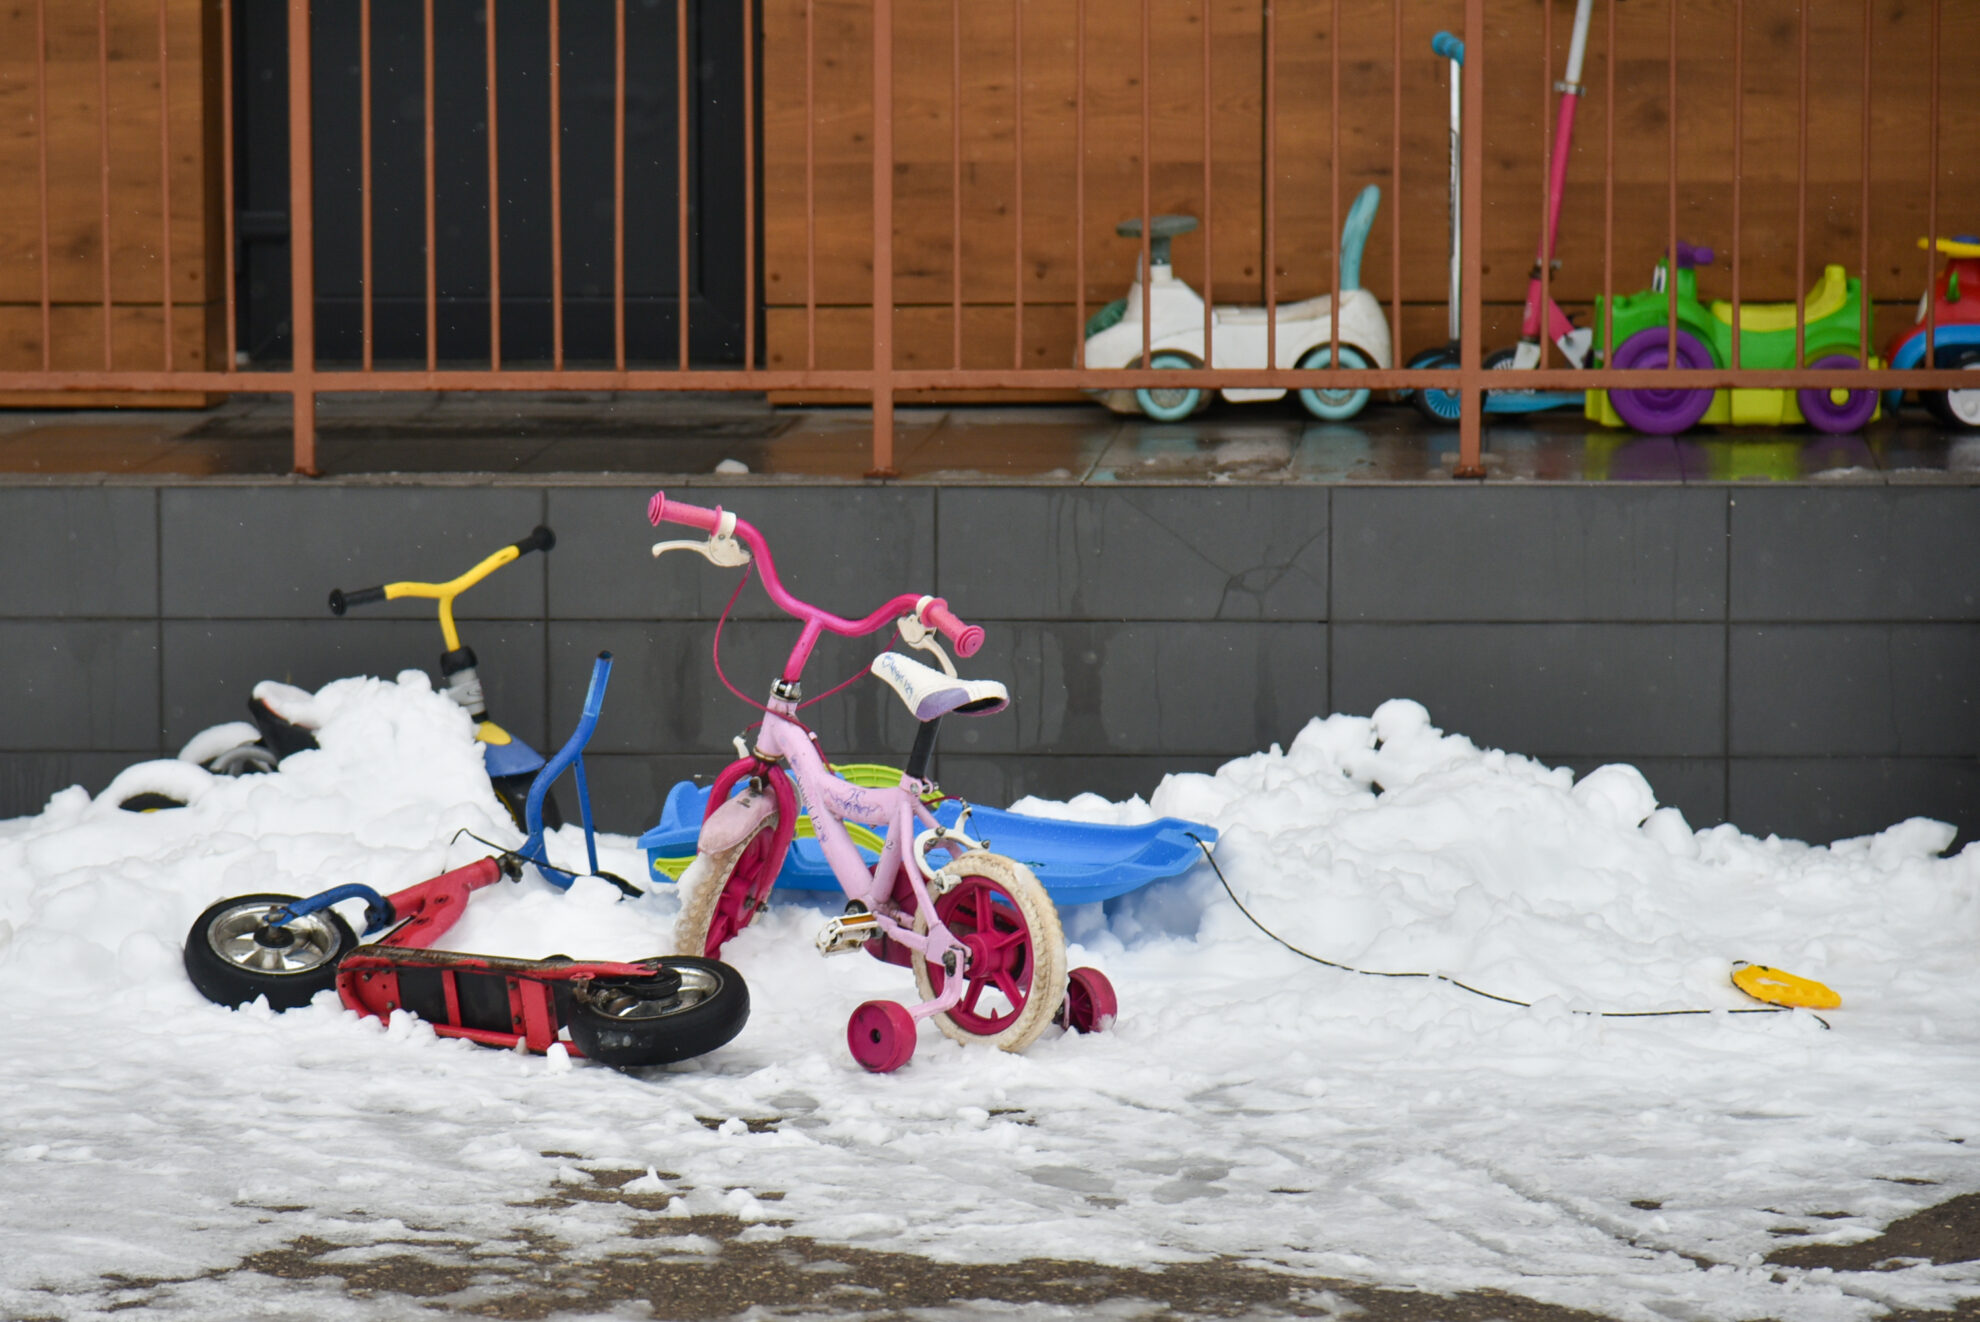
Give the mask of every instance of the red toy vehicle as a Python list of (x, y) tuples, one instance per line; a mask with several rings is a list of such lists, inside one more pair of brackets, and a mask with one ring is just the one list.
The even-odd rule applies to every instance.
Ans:
[[(518, 880), (527, 861), (555, 886), (568, 888), (577, 875), (552, 866), (545, 855), (542, 809), (552, 784), (565, 769), (575, 768), (591, 873), (630, 891), (625, 882), (599, 870), (581, 754), (597, 723), (612, 657), (599, 655), (578, 727), (566, 745), (535, 775), (524, 809), (530, 834), (520, 851), (491, 856), (384, 897), (362, 884), (345, 884), (304, 899), (280, 894), (255, 894), (220, 900), (195, 919), (184, 945), (184, 966), (195, 987), (211, 1001), (237, 1008), (263, 996), (275, 1011), (303, 1006), (333, 984), (346, 1008), (383, 1019), (402, 1009), (431, 1024), (437, 1035), (544, 1054), (567, 1037), (566, 1050), (619, 1069), (673, 1063), (709, 1052), (734, 1039), (748, 1019), (749, 995), (740, 973), (713, 958), (665, 956), (630, 963), (498, 957), (429, 949), (459, 920), (472, 894), (505, 877)], [(334, 904), (365, 899), (365, 935), (390, 930), (381, 940), (362, 946)]]
[[(341, 886), (306, 899), (268, 893), (219, 900), (195, 920), (185, 945), (185, 967), (196, 988), (214, 1002), (237, 1007), (264, 995), (277, 1011), (301, 1006), (333, 984), (347, 1009), (383, 1019), (401, 1008), (430, 1023), (438, 1035), (543, 1053), (569, 1033), (566, 1050), (621, 1069), (662, 1064), (702, 1055), (732, 1040), (746, 1022), (750, 1000), (740, 974), (713, 959), (668, 956), (627, 963), (552, 958), (525, 960), (428, 949), (458, 920), (473, 892), (522, 871), (516, 857), (486, 858), (384, 897), (361, 885)], [(364, 897), (367, 933), (396, 925), (382, 940), (361, 946), (332, 903)]]
[[(1966, 234), (1955, 239), (1939, 238), (1935, 247), (1949, 258), (1920, 304), (1916, 323), (1893, 339), (1885, 356), (1894, 369), (1924, 366), (1928, 309), (1933, 323), (1932, 346), (1934, 361), (1928, 366), (1980, 371), (1980, 238)], [(1948, 428), (1980, 431), (1980, 383), (1971, 389), (1918, 391), (1922, 403)], [(1902, 392), (1893, 390), (1886, 397), (1887, 410), (1895, 410)], [(1919, 247), (1927, 247), (1927, 240), (1920, 238)]]

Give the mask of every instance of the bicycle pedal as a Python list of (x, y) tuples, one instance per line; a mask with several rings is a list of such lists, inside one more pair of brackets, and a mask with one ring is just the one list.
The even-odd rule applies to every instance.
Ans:
[(881, 933), (878, 917), (870, 912), (848, 914), (829, 920), (816, 937), (816, 946), (821, 954), (828, 955), (848, 952), (859, 948)]

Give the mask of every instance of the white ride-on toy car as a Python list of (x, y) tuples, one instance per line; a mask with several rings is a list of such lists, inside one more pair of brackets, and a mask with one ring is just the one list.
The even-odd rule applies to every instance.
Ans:
[[(1392, 364), (1390, 332), (1380, 302), (1359, 283), (1362, 253), (1379, 204), (1380, 188), (1370, 185), (1359, 194), (1349, 211), (1342, 233), (1339, 292), (1276, 306), (1275, 364), (1267, 361), (1268, 312), (1264, 307), (1218, 306), (1212, 313), (1213, 368), (1323, 368), (1333, 364), (1332, 311), (1338, 298), (1340, 362), (1343, 367), (1386, 369)], [(1205, 317), (1203, 300), (1193, 288), (1175, 276), (1170, 259), (1170, 239), (1196, 229), (1196, 218), (1185, 215), (1156, 215), (1150, 221), (1149, 362), (1153, 368), (1196, 369), (1204, 364)], [(1126, 296), (1097, 311), (1085, 326), (1085, 367), (1096, 369), (1139, 367), (1143, 346), (1141, 281), (1137, 278)], [(1179, 421), (1208, 405), (1210, 392), (1194, 387), (1090, 391), (1114, 413), (1140, 413), (1159, 421)], [(1317, 418), (1340, 421), (1358, 414), (1371, 396), (1368, 388), (1316, 387), (1296, 391), (1302, 405)], [(1233, 402), (1272, 400), (1285, 396), (1284, 388), (1226, 388), (1218, 392)], [(1126, 238), (1141, 238), (1141, 218), (1120, 222), (1115, 233)]]

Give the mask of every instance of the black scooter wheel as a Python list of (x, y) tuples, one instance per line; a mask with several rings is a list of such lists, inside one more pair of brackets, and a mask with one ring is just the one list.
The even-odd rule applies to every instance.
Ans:
[(702, 957), (670, 956), (638, 961), (655, 972), (651, 979), (599, 979), (574, 987), (567, 1023), (573, 1043), (586, 1057), (617, 1069), (629, 1069), (672, 1063), (708, 1053), (730, 1042), (744, 1028), (750, 1009), (746, 984), (735, 969), (717, 960)]
[(195, 987), (210, 1001), (237, 1008), (263, 996), (277, 1012), (307, 1004), (319, 992), (334, 985), (339, 961), (359, 943), (345, 919), (328, 909), (298, 918), (280, 927), (269, 926), (270, 916), (299, 897), (268, 893), (222, 899), (202, 913), (189, 930), (184, 949), (184, 966)]

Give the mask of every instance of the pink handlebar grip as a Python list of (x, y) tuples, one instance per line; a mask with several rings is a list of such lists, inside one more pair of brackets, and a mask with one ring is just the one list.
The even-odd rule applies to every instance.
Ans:
[(929, 603), (923, 614), (924, 622), (932, 626), (953, 642), (959, 655), (966, 658), (974, 655), (983, 645), (986, 633), (981, 627), (967, 624), (949, 610), (945, 601), (938, 598)]
[(677, 501), (670, 503), (663, 491), (656, 491), (649, 503), (647, 514), (651, 525), (658, 526), (664, 519), (710, 532), (715, 530), (720, 519), (721, 509), (709, 509)]

